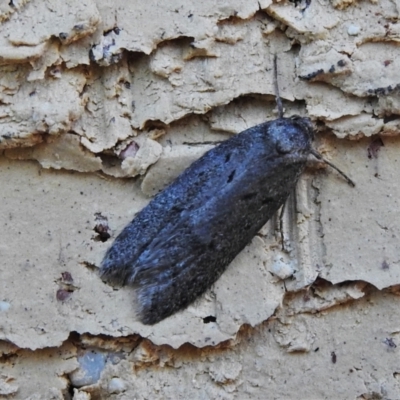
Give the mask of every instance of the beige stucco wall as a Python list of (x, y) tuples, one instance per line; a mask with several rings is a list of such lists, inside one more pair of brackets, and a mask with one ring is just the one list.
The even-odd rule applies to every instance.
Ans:
[[(400, 289), (400, 187), (399, 183), (400, 81), (400, 2), (394, 1), (311, 0), (311, 4), (263, 1), (144, 2), (104, 1), (0, 0), (0, 371), (0, 398), (33, 399), (400, 399)], [(143, 326), (135, 317), (133, 288), (114, 288), (102, 282), (97, 273), (102, 257), (118, 233), (156, 193), (214, 144), (258, 123), (277, 117), (273, 85), (272, 56), (279, 54), (279, 84), (286, 115), (309, 115), (317, 129), (315, 147), (356, 181), (354, 190), (335, 172), (313, 161), (301, 179), (284, 216), (285, 253), (281, 249), (276, 219), (269, 222), (203, 297), (185, 310), (153, 326)], [(102, 242), (99, 232), (105, 228), (112, 237)]]

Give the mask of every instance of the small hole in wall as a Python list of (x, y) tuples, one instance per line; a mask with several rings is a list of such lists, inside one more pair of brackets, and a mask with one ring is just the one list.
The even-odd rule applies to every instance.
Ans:
[(62, 282), (69, 284), (73, 283), (73, 279), (71, 273), (67, 271), (61, 273), (61, 278)]
[(65, 301), (72, 295), (73, 291), (74, 290), (60, 289), (58, 291), (57, 289), (56, 296), (57, 300), (60, 301), (64, 302)]
[(73, 397), (75, 393), (74, 392), (74, 386), (70, 383), (72, 382), (68, 382), (68, 393), (69, 397), (67, 398), (73, 399)]
[(395, 121), (400, 119), (400, 115), (398, 114), (392, 114), (388, 116), (384, 116), (384, 123), (389, 123), (387, 122)]
[(103, 225), (96, 225), (94, 229), (94, 231), (99, 235), (94, 238), (95, 242), (96, 241), (106, 242), (111, 236), (106, 230), (105, 232)]
[(95, 216), (96, 224), (93, 230), (98, 234), (95, 238), (94, 236), (94, 241), (98, 241), (105, 242), (111, 237), (110, 233), (109, 233), (108, 218), (104, 216), (100, 213), (96, 213)]
[(216, 322), (216, 317), (214, 316), (208, 316), (204, 318), (203, 317), (203, 321), (206, 325), (207, 324), (211, 322)]

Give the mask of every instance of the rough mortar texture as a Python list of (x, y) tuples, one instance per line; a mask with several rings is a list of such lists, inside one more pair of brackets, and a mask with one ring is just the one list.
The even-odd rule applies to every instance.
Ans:
[[(310, 0), (295, 4), (288, 1), (162, 2), (9, 0), (0, 2), (0, 257), (0, 398), (9, 399), (354, 399), (400, 399), (399, 331), (400, 255), (400, 188), (398, 181), (400, 145), (400, 52), (400, 5), (397, 1)], [(335, 172), (315, 162), (310, 165), (287, 204), (283, 220), (284, 252), (281, 248), (278, 218), (273, 218), (234, 261), (213, 287), (191, 306), (156, 325), (144, 326), (135, 318), (133, 288), (114, 288), (100, 281), (97, 271), (104, 253), (118, 233), (152, 197), (202, 154), (229, 136), (277, 116), (274, 95), (272, 59), (278, 53), (279, 85), (286, 115), (308, 115), (316, 125), (318, 150), (357, 182), (354, 190)]]

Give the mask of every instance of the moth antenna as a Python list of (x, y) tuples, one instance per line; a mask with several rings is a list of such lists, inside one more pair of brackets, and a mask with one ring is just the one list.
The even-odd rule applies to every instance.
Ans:
[(316, 150), (312, 149), (311, 152), (312, 155), (319, 160), (323, 161), (325, 163), (334, 169), (341, 175), (342, 175), (351, 186), (353, 187), (357, 186), (355, 184), (346, 174), (333, 164), (327, 160), (319, 153)]
[(276, 101), (279, 115), (279, 118), (283, 118), (283, 107), (279, 92), (278, 77), (277, 60), (277, 56), (275, 53), (273, 62), (274, 76), (274, 85)]

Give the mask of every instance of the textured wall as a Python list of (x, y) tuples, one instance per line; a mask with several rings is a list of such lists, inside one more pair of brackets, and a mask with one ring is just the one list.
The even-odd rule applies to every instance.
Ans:
[[(299, 3), (263, 1), (144, 2), (138, 1), (0, 0), (0, 260), (0, 398), (27, 399), (345, 399), (400, 399), (400, 307), (400, 204), (399, 165), (400, 99), (400, 3), (392, 1), (313, 0)], [(315, 147), (356, 181), (354, 190), (335, 172), (314, 161), (299, 182), (296, 193), (288, 203), (283, 229), (286, 251), (282, 251), (276, 218), (268, 223), (203, 297), (185, 310), (153, 326), (143, 326), (135, 317), (133, 288), (114, 288), (101, 281), (96, 270), (113, 238), (158, 191), (215, 143), (256, 124), (277, 117), (274, 95), (272, 59), (278, 53), (280, 90), (286, 115), (309, 115), (318, 131)]]

